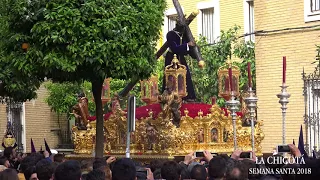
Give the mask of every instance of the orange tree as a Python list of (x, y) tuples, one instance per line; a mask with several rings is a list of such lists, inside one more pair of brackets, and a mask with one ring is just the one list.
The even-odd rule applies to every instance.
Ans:
[[(10, 64), (6, 67), (14, 77), (21, 77), (26, 80), (26, 87), (38, 87), (44, 77), (60, 82), (67, 81), (73, 82), (86, 80), (92, 82), (92, 90), (95, 100), (97, 121), (96, 144), (96, 157), (103, 157), (103, 117), (101, 95), (103, 80), (107, 77), (118, 79), (129, 79), (134, 75), (138, 75), (140, 79), (146, 78), (151, 74), (156, 62), (154, 58), (156, 42), (158, 38), (163, 18), (163, 12), (166, 6), (165, 0), (39, 0), (32, 1), (24, 0), (0, 0), (0, 20), (1, 24), (0, 55), (0, 67), (3, 61)], [(4, 84), (9, 87), (11, 83), (9, 78)]]

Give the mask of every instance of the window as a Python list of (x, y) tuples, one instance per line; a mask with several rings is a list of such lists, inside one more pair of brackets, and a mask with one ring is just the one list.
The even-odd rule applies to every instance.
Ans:
[(304, 0), (304, 18), (305, 22), (317, 21), (320, 20), (320, 0)]
[(244, 28), (245, 34), (251, 34), (245, 37), (246, 42), (247, 41), (253, 41), (254, 43), (255, 38), (254, 34), (251, 33), (254, 33), (254, 1), (252, 0), (244, 0)]
[(197, 7), (200, 11), (200, 12), (197, 18), (198, 24), (198, 35), (200, 35), (206, 37), (208, 43), (214, 43), (220, 35), (220, 18), (219, 1), (215, 0), (217, 1), (203, 2), (198, 3)]
[(320, 0), (311, 0), (311, 6), (310, 4), (312, 14), (313, 13), (317, 13), (315, 12), (320, 11)]
[(177, 15), (171, 15), (166, 17), (168, 22), (168, 27), (167, 32), (168, 32), (174, 29), (176, 25), (177, 20), (176, 22)]
[[(176, 25), (176, 20), (178, 16), (175, 8), (171, 8), (167, 10), (166, 10), (164, 15), (165, 15), (164, 21), (163, 32), (163, 40), (165, 40), (164, 43), (166, 40), (166, 34), (170, 31), (174, 29)], [(182, 8), (183, 10), (183, 7)]]
[(214, 43), (214, 8), (210, 8), (206, 9), (202, 9), (201, 11), (202, 17), (201, 28), (202, 30), (201, 35), (205, 37), (206, 37), (208, 43)]
[(6, 108), (7, 114), (8, 127), (9, 126), (11, 126), (12, 133), (13, 133), (16, 139), (17, 146), (17, 150), (20, 151), (24, 151), (25, 149), (25, 136), (24, 132), (25, 132), (23, 121), (24, 121), (24, 116), (23, 112), (24, 108), (24, 103), (8, 103)]

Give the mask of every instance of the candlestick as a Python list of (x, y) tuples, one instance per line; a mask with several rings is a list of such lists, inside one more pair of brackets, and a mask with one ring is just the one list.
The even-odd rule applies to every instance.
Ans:
[(224, 81), (225, 91), (229, 91), (229, 83), (230, 85), (229, 81), (229, 77), (225, 77), (225, 83)]
[(233, 128), (234, 144), (234, 150), (238, 149), (237, 148), (237, 138), (236, 119), (237, 115), (236, 113), (239, 107), (240, 103), (239, 101), (234, 98), (236, 98), (233, 91), (231, 91), (231, 98), (230, 100), (226, 102), (226, 104), (228, 107), (231, 113)]
[(283, 83), (286, 83), (286, 56), (283, 56)]
[(216, 96), (212, 97), (212, 105), (215, 105), (216, 103)]
[(230, 66), (228, 70), (229, 72), (229, 79), (230, 87), (230, 91), (233, 91), (233, 83), (232, 79), (233, 81), (232, 74), (232, 66)]
[(249, 61), (247, 64), (248, 78), (249, 84), (249, 88), (252, 88), (252, 83), (251, 70), (251, 65)]
[(254, 93), (251, 87), (250, 86), (248, 93), (249, 91), (249, 96), (246, 98), (245, 99), (246, 104), (250, 114), (251, 126), (251, 141), (252, 151), (255, 151), (255, 127), (254, 122), (256, 109), (257, 107), (257, 103), (258, 99)]
[(282, 144), (286, 144), (285, 142), (286, 136), (285, 125), (286, 117), (286, 113), (287, 105), (289, 102), (288, 98), (289, 100), (290, 95), (287, 91), (287, 87), (285, 83), (283, 83), (282, 86), (279, 86), (283, 89), (281, 89), (281, 93), (277, 94), (277, 97), (280, 99), (279, 102), (282, 106), (281, 105), (282, 113)]

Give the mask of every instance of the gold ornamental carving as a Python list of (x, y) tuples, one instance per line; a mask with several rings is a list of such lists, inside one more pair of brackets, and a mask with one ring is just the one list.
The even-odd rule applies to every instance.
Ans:
[[(144, 117), (136, 120), (136, 130), (131, 137), (132, 141), (130, 147), (132, 155), (144, 157), (147, 156), (153, 158), (165, 156), (169, 157), (185, 155), (191, 152), (199, 150), (209, 150), (218, 153), (231, 153), (233, 150), (233, 138), (232, 121), (230, 116), (226, 116), (224, 111), (217, 105), (213, 105), (210, 109), (209, 113), (205, 115), (200, 109), (197, 116), (193, 118), (188, 115), (189, 110), (185, 108), (182, 112), (181, 120), (178, 128), (168, 116), (170, 116), (167, 111), (160, 112), (156, 118), (151, 110), (148, 111), (148, 117)], [(120, 108), (115, 108), (107, 121), (104, 122), (105, 154), (116, 155), (121, 155), (125, 154), (126, 144), (126, 132), (127, 130), (126, 115)], [(78, 154), (91, 154), (94, 150), (96, 126), (95, 121), (88, 122), (87, 130), (80, 130), (76, 127), (73, 127), (73, 137), (75, 149), (74, 152)], [(242, 121), (240, 115), (237, 119), (237, 135), (238, 145), (242, 150), (247, 151), (251, 150), (251, 144), (250, 140), (251, 132), (251, 128), (242, 126)], [(261, 155), (261, 141), (265, 138), (262, 129), (263, 121), (256, 121), (255, 130), (256, 154)]]
[(176, 55), (174, 55), (174, 57), (170, 65), (166, 66), (165, 68), (166, 88), (167, 90), (179, 95), (182, 98), (187, 96), (186, 78), (186, 74), (187, 70), (185, 65), (180, 64), (179, 60), (178, 60)]
[(228, 72), (229, 67), (232, 67), (232, 82), (234, 90), (233, 91), (235, 96), (237, 97), (240, 95), (239, 90), (239, 83), (240, 71), (239, 67), (232, 64), (230, 60), (228, 60), (225, 64), (218, 69), (219, 90), (219, 97), (221, 97), (225, 99), (226, 101), (230, 100), (231, 96), (230, 79)]
[(159, 95), (158, 88), (158, 77), (156, 76), (151, 76), (149, 79), (140, 81), (141, 87), (141, 100), (147, 104), (149, 105), (150, 104), (156, 103), (158, 100), (158, 93)]

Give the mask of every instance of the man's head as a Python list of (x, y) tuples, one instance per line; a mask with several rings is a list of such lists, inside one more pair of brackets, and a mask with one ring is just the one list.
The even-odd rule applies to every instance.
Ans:
[(183, 33), (185, 32), (185, 26), (183, 25), (178, 21), (176, 24), (175, 30), (182, 34)]
[(178, 17), (176, 19), (176, 25), (175, 30), (181, 33), (184, 33), (186, 29), (186, 25), (191, 23), (190, 22), (190, 21), (186, 19), (186, 23), (185, 21), (186, 24), (184, 24), (180, 21)]
[(249, 171), (250, 169), (257, 168), (257, 166), (254, 161), (253, 161), (249, 159), (244, 159), (241, 161), (243, 168), (246, 170), (244, 171), (248, 173), (246, 173), (246, 178), (251, 179), (259, 179), (259, 174), (249, 173)]
[(226, 179), (231, 180), (236, 180), (247, 179), (247, 173), (246, 173), (242, 163), (238, 161), (235, 161), (237, 162), (233, 165), (230, 164), (231, 166), (227, 168)]
[(26, 180), (38, 180), (36, 171), (36, 167), (34, 166), (30, 166), (32, 167), (28, 167), (24, 172), (24, 175)]
[(164, 163), (160, 160), (154, 160), (150, 162), (150, 168), (153, 173), (156, 169), (161, 169), (161, 168), (163, 164)]
[(93, 170), (93, 161), (91, 160), (82, 160), (81, 163), (81, 171), (83, 172), (88, 171), (88, 172)]
[[(61, 163), (56, 169), (54, 175), (54, 179), (57, 180), (80, 180), (81, 176), (81, 170), (80, 163), (77, 161), (72, 160)], [(39, 180), (41, 180), (40, 177)]]
[(208, 172), (210, 178), (214, 178), (217, 179), (225, 177), (227, 168), (226, 165), (226, 161), (223, 157), (217, 156), (213, 158), (212, 158), (209, 163)]
[(5, 156), (1, 156), (3, 157), (0, 157), (0, 165), (2, 165), (8, 168), (9, 168), (10, 164), (8, 160)]
[(36, 165), (43, 157), (42, 155), (38, 154), (32, 154), (28, 156), (27, 156), (21, 161), (20, 168), (20, 172), (23, 173), (24, 173), (25, 170), (30, 167), (35, 166), (36, 166)]
[(48, 180), (52, 179), (53, 173), (54, 173), (54, 169), (51, 163), (51, 161), (50, 163), (47, 159), (43, 159), (39, 161), (36, 165), (36, 172), (39, 180)]
[(109, 165), (107, 163), (105, 159), (106, 158), (96, 158), (94, 162), (93, 163), (93, 169), (98, 169), (102, 170)]
[(202, 165), (195, 165), (192, 169), (190, 174), (192, 179), (199, 180), (206, 180), (207, 178), (207, 173), (206, 168)]
[(55, 154), (54, 157), (54, 162), (56, 162), (61, 163), (65, 161), (65, 155), (63, 154)]
[(19, 178), (16, 170), (15, 169), (11, 169), (10, 168), (6, 169), (0, 173), (0, 179), (3, 180), (19, 180)]
[(94, 170), (87, 174), (86, 179), (87, 180), (105, 180), (105, 172), (101, 171), (103, 170), (98, 169), (94, 169)]
[(168, 161), (164, 163), (161, 169), (161, 176), (163, 179), (170, 180), (179, 180), (180, 178), (182, 169), (181, 168), (179, 164), (173, 161)]
[(134, 164), (132, 160), (127, 158), (122, 158), (124, 159), (120, 159), (115, 162), (111, 170), (112, 172), (112, 180), (135, 180), (136, 178), (136, 169)]

